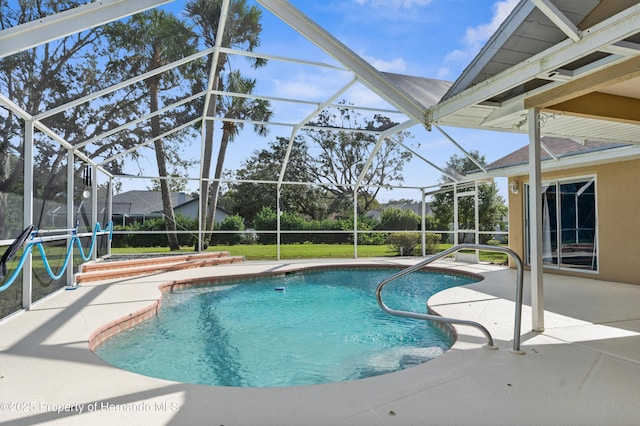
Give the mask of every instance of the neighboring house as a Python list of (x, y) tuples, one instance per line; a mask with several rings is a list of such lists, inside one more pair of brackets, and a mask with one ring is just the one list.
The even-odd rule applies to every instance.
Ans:
[[(179, 213), (186, 217), (192, 218), (196, 218), (198, 214), (199, 203), (199, 199), (192, 199), (174, 208), (176, 214)], [(220, 207), (217, 207), (215, 213), (214, 221), (217, 223), (223, 222), (228, 216), (232, 216), (232, 213)]]
[[(162, 217), (162, 213), (163, 207), (161, 193), (158, 191), (134, 190), (118, 194), (112, 196), (112, 219), (115, 224), (126, 225), (132, 223), (143, 223), (148, 219)], [(174, 209), (193, 199), (182, 192), (172, 192), (171, 196)]]
[[(638, 284), (640, 277), (640, 263), (637, 258), (640, 251), (640, 217), (638, 213), (638, 201), (640, 197), (640, 146), (634, 145), (588, 141), (582, 143), (572, 139), (542, 136), (543, 156), (542, 166), (543, 253), (545, 272)], [(490, 174), (509, 177), (509, 245), (529, 265), (528, 200), (529, 181), (528, 160), (528, 145), (490, 164), (487, 168)]]
[[(114, 224), (125, 225), (132, 223), (143, 223), (148, 219), (162, 217), (163, 213), (162, 197), (159, 191), (134, 190), (114, 195), (112, 202), (112, 219)], [(198, 199), (195, 199), (181, 192), (172, 192), (171, 195), (175, 213), (193, 219), (197, 218), (198, 208)], [(223, 209), (217, 208), (215, 218), (216, 222), (222, 221), (231, 214)]]

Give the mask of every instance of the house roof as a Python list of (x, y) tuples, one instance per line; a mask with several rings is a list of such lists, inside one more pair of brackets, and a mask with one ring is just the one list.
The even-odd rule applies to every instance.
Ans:
[[(614, 143), (594, 141), (585, 141), (583, 144), (573, 139), (543, 136), (540, 143), (544, 146), (541, 155), (543, 161), (558, 159), (574, 156), (588, 154), (594, 154), (603, 151), (630, 146), (630, 144), (624, 143)], [(487, 170), (498, 170), (516, 166), (525, 165), (529, 164), (529, 147), (527, 145), (495, 161), (487, 166)]]
[[(161, 192), (157, 191), (132, 190), (119, 194), (113, 195), (113, 199), (112, 210), (114, 215), (122, 214), (133, 215), (147, 215), (156, 214), (163, 211)], [(173, 207), (176, 207), (194, 199), (181, 192), (172, 192), (171, 195)]]
[(522, 0), (452, 86), (439, 103), (426, 111), (427, 125), (446, 125), (512, 132), (528, 133), (528, 111), (535, 108), (542, 112), (541, 133), (548, 136), (569, 137), (576, 139), (640, 143), (640, 5), (638, 0)]
[[(448, 99), (466, 89), (480, 83), (501, 72), (551, 47), (567, 38), (566, 34), (549, 20), (540, 9), (536, 8), (533, 2), (527, 1), (521, 1), (483, 47), (479, 53), (470, 63), (454, 83), (443, 99)], [(555, 6), (559, 8), (574, 25), (583, 21), (589, 13), (599, 4), (600, 0), (554, 1)], [(523, 83), (509, 92), (516, 91), (522, 93), (525, 89)], [(537, 82), (530, 82), (529, 85), (541, 85), (548, 81), (541, 79)]]

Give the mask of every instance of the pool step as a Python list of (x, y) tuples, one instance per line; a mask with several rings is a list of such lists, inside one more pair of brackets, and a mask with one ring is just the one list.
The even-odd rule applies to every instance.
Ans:
[(80, 272), (75, 275), (75, 283), (77, 284), (108, 279), (132, 277), (149, 274), (208, 266), (211, 266), (234, 263), (245, 261), (244, 256), (230, 256), (228, 252), (213, 252), (211, 253), (203, 253), (183, 255), (176, 255), (118, 261), (94, 262), (84, 264), (80, 266)]

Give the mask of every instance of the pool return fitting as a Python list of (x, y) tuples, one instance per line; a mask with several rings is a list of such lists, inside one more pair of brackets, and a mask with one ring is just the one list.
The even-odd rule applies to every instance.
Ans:
[(447, 256), (462, 250), (480, 250), (506, 253), (514, 260), (517, 266), (516, 299), (514, 334), (512, 353), (519, 354), (525, 354), (520, 349), (521, 318), (522, 314), (523, 284), (523, 263), (518, 254), (508, 248), (495, 246), (465, 243), (454, 246), (431, 257), (406, 268), (379, 283), (376, 290), (376, 296), (378, 304), (384, 311), (392, 315), (406, 317), (443, 323), (465, 325), (474, 327), (481, 331), (487, 339), (487, 343), (482, 347), (490, 349), (499, 349), (494, 344), (492, 336), (484, 326), (478, 323), (473, 321), (449, 318), (435, 315), (396, 310), (390, 308), (381, 300), (381, 292), (383, 287), (389, 283), (403, 276), (420, 269), (433, 262)]

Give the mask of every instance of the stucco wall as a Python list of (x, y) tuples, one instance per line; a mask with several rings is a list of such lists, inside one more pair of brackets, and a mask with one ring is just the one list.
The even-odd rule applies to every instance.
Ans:
[[(636, 284), (640, 284), (640, 160), (633, 160), (573, 169), (557, 172), (543, 173), (543, 180), (561, 179), (592, 175), (596, 177), (596, 190), (598, 229), (599, 269), (598, 273), (589, 272), (585, 273), (545, 268), (545, 272), (567, 275), (582, 276), (596, 279)], [(510, 247), (524, 258), (524, 220), (523, 183), (528, 183), (528, 175), (511, 177), (508, 182), (517, 181), (520, 189), (518, 194), (509, 194)]]

